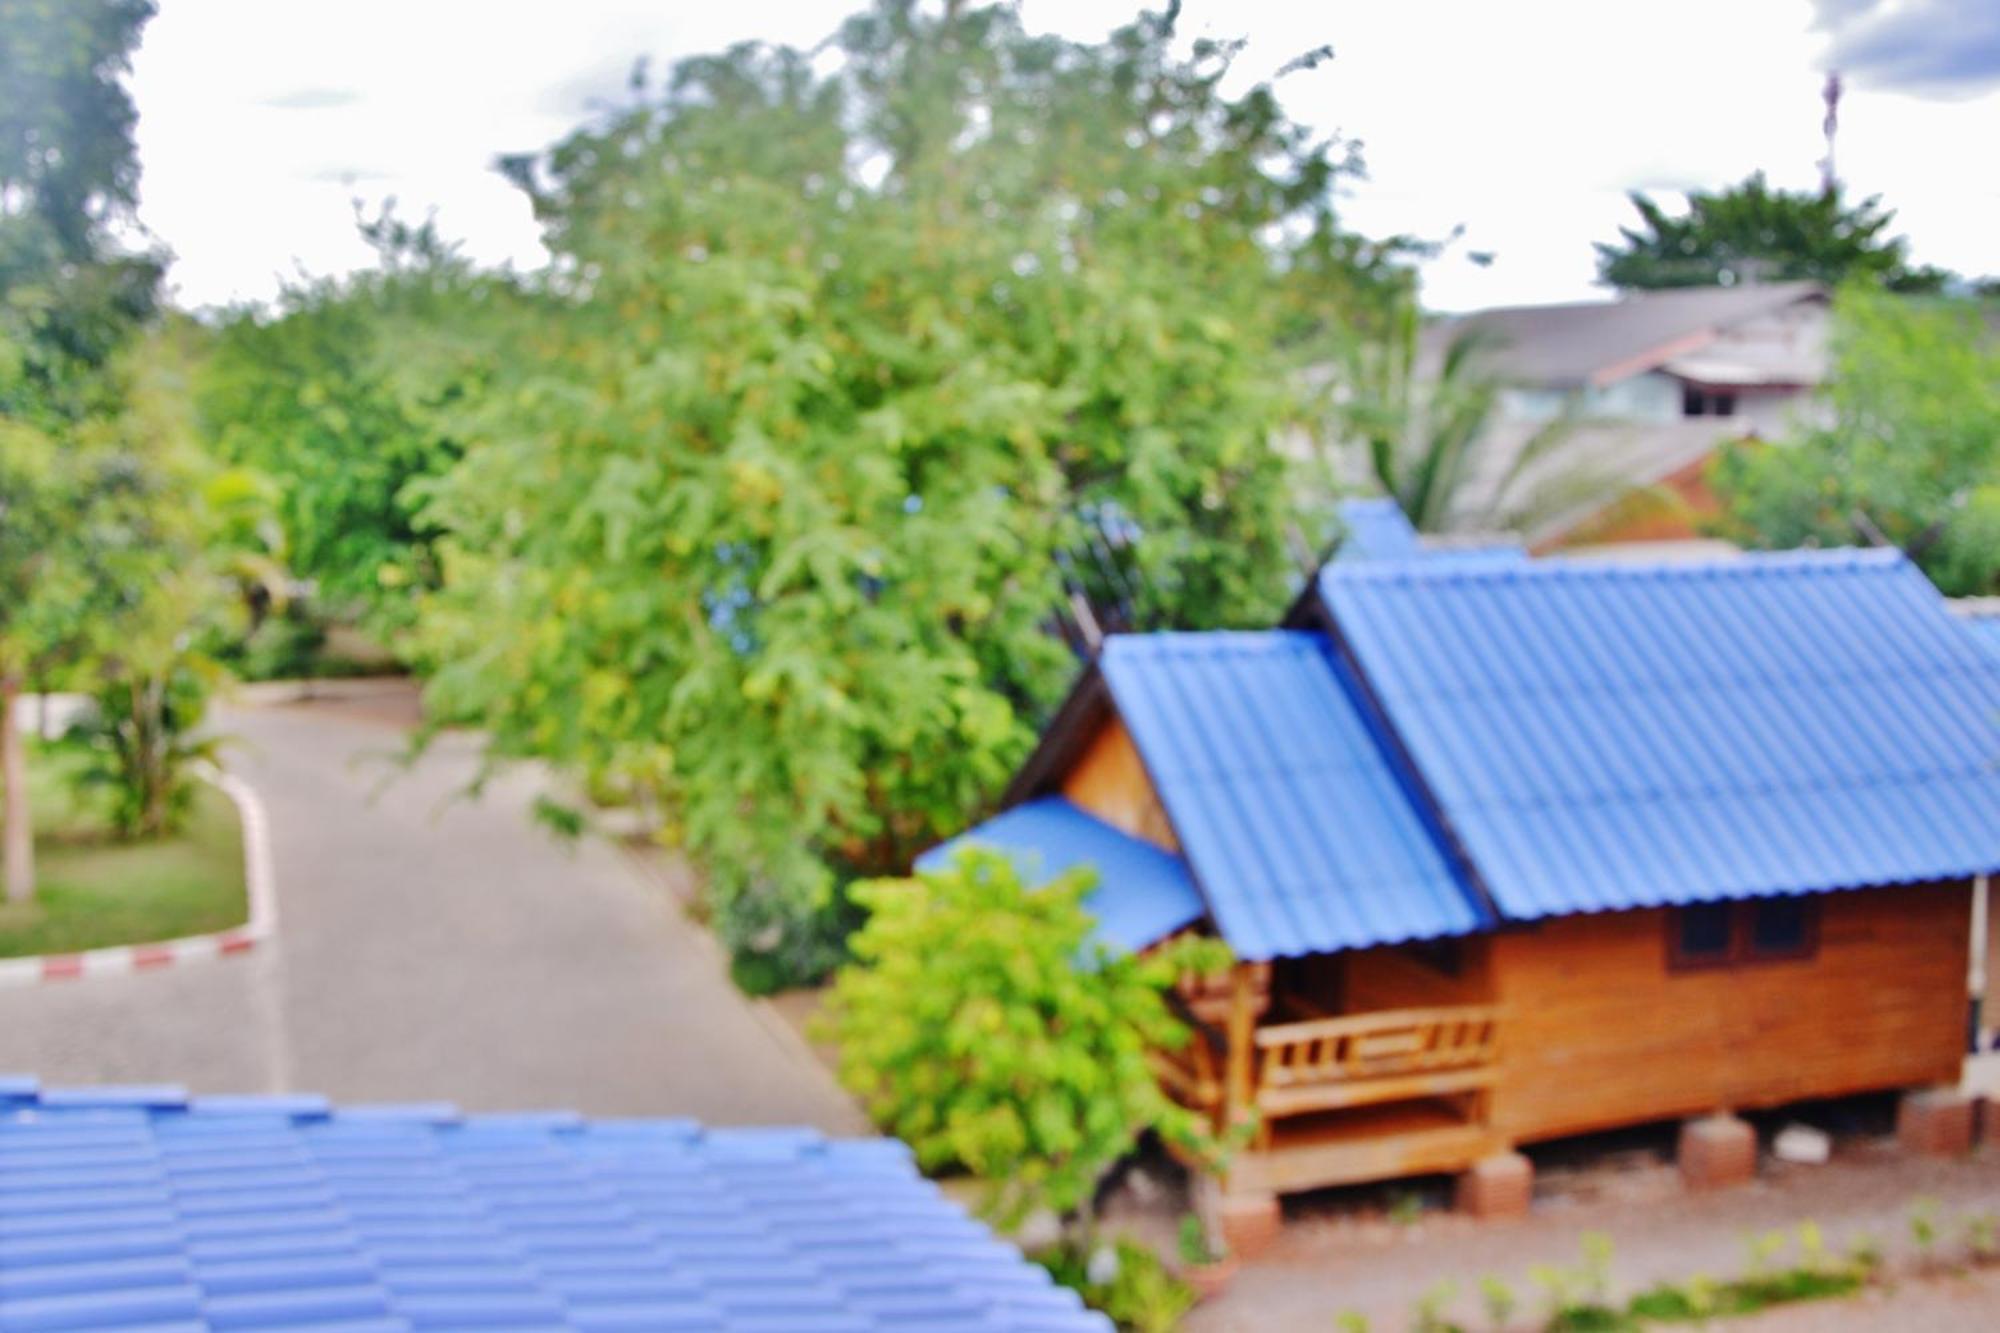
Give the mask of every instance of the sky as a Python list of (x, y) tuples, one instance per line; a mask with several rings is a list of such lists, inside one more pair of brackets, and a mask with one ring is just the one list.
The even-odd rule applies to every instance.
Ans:
[[(1182, 32), (1248, 40), (1237, 69), (1247, 82), (1326, 42), (1335, 60), (1280, 83), (1289, 110), (1315, 128), (1362, 142), (1369, 177), (1348, 187), (1344, 214), (1364, 234), (1457, 238), (1424, 267), (1425, 302), (1442, 310), (1596, 297), (1593, 246), (1632, 217), (1626, 194), (1721, 187), (1759, 168), (1788, 189), (1816, 184), (1823, 149), (1821, 88), (1829, 67), (1843, 72), (1837, 165), (1851, 196), (1883, 195), (1918, 260), (1977, 275), (2000, 273), (2000, 0), (1505, 0), (1186, 0)], [(498, 155), (546, 147), (620, 98), (635, 59), (656, 68), (750, 38), (810, 47), (861, 0), (651, 0), (163, 0), (133, 65), (144, 225), (176, 255), (169, 282), (189, 307), (271, 299), (288, 280), (347, 271), (371, 260), (355, 229), (356, 202), (372, 211), (388, 198), (411, 220), (430, 215), (476, 259), (532, 267), (544, 257), (526, 201), (493, 170)], [(1134, 10), (1105, 0), (1022, 0), (1027, 26), (1094, 40)]]

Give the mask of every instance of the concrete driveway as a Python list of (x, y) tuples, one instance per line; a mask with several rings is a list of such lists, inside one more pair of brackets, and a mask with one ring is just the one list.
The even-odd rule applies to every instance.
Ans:
[(179, 1082), (199, 1091), (308, 1090), (346, 1101), (451, 1100), (471, 1110), (571, 1107), (593, 1114), (691, 1115), (713, 1123), (787, 1123), (852, 1134), (865, 1128), (861, 1116), (786, 1023), (733, 989), (713, 941), (684, 917), (672, 895), (627, 854), (600, 839), (564, 846), (529, 819), (537, 778), (523, 771), (497, 780), (476, 800), (456, 799), (477, 771), (471, 742), (448, 737), (411, 769), (391, 761), (404, 742), (403, 707), (379, 692), (343, 700), (229, 708), (219, 726), (239, 739), (227, 762), (262, 794), (270, 819), (278, 895), (278, 938), (245, 956), (123, 977), (92, 978), (0, 990), (0, 1071), (37, 1073), (47, 1082)]

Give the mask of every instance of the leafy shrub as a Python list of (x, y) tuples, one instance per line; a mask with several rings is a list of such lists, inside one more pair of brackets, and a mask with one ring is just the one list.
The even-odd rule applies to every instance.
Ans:
[(1989, 1211), (1968, 1213), (1962, 1217), (1961, 1224), (1966, 1252), (1975, 1262), (1984, 1262), (1993, 1258), (2000, 1252), (2000, 1217)]
[(1463, 1333), (1462, 1329), (1447, 1316), (1446, 1309), (1457, 1296), (1456, 1283), (1445, 1280), (1435, 1283), (1417, 1299), (1411, 1326), (1412, 1333)]
[(115, 828), (125, 838), (152, 838), (175, 832), (182, 826), (192, 800), (196, 765), (213, 760), (218, 741), (201, 731), (216, 670), (203, 659), (182, 652), (161, 671), (121, 671), (108, 674), (66, 737), (88, 757), (77, 776), (82, 787), (109, 794), (108, 810)]
[(1485, 1275), (1480, 1278), (1478, 1283), (1481, 1300), (1489, 1324), (1496, 1330), (1504, 1329), (1511, 1321), (1518, 1306), (1518, 1299), (1513, 1288), (1501, 1278), (1493, 1275)]
[(1224, 1247), (1213, 1240), (1199, 1216), (1191, 1213), (1183, 1216), (1179, 1225), (1177, 1243), (1180, 1259), (1185, 1265), (1196, 1267), (1217, 1263), (1226, 1257)]
[(1082, 904), (1093, 874), (1082, 868), (1030, 891), (1004, 856), (970, 847), (945, 868), (907, 879), (857, 883), (853, 896), (871, 915), (850, 941), (855, 959), (838, 973), (828, 1010), (827, 1028), (840, 1044), (840, 1074), (880, 1126), (909, 1143), (925, 1169), (963, 1167), (987, 1182), (986, 1211), (1007, 1228), (1041, 1207), (1065, 1215), (1087, 1209), (1101, 1175), (1148, 1130), (1214, 1163), (1220, 1150), (1203, 1118), (1168, 1099), (1153, 1074), (1150, 1052), (1183, 1044), (1190, 1034), (1171, 1012), (1162, 993), (1186, 968), (1210, 972), (1229, 956), (1219, 943), (1194, 941), (1141, 958), (1092, 943), (1093, 921)]
[(267, 617), (227, 653), (227, 659), (244, 679), (256, 681), (306, 678), (315, 675), (319, 655), (326, 642), (326, 630), (308, 615), (301, 603), (292, 603), (284, 612)]
[(845, 889), (830, 887), (823, 897), (802, 897), (779, 883), (748, 885), (729, 895), (712, 897), (713, 924), (731, 956), (731, 974), (739, 988), (752, 995), (765, 995), (793, 987), (813, 985), (825, 979), (848, 958), (847, 939), (860, 924), (862, 912)]
[(1911, 1238), (1923, 1262), (1929, 1263), (1933, 1255), (1939, 1238), (1938, 1201), (1927, 1196), (1916, 1199), (1909, 1208), (1908, 1223)]
[(1578, 1303), (1564, 1306), (1557, 1311), (1547, 1325), (1547, 1333), (1633, 1333), (1643, 1327), (1639, 1320), (1626, 1311), (1611, 1306), (1593, 1303)]
[(1169, 1272), (1154, 1251), (1128, 1238), (1118, 1238), (1108, 1252), (1112, 1264), (1101, 1263), (1106, 1252), (1079, 1246), (1063, 1246), (1036, 1257), (1058, 1282), (1077, 1291), (1087, 1304), (1109, 1316), (1120, 1328), (1137, 1333), (1171, 1333), (1196, 1302), (1194, 1290)]

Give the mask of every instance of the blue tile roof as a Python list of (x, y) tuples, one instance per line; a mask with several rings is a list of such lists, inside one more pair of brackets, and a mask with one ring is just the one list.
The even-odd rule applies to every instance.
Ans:
[(1464, 933), (1487, 924), (1423, 820), (1324, 637), (1300, 630), (1264, 632), (1115, 636), (1107, 640), (1099, 665), (1223, 936), (1242, 958), (1263, 959)]
[(335, 1110), (316, 1098), (192, 1098), (174, 1087), (37, 1092), (30, 1080), (0, 1080), (0, 1327), (14, 1333), (50, 1329), (476, 1329), (865, 1331), (915, 1328), (1109, 1333), (1110, 1326), (918, 1177), (903, 1146), (886, 1140), (830, 1141), (809, 1130), (704, 1129), (688, 1121), (587, 1121), (571, 1114), (462, 1116), (443, 1106)]
[(1025, 883), (1038, 886), (1078, 865), (1093, 865), (1099, 881), (1084, 902), (1097, 920), (1097, 936), (1107, 945), (1132, 952), (1145, 947), (1205, 916), (1207, 910), (1181, 858), (1105, 824), (1061, 797), (1045, 797), (1010, 809), (918, 857), (918, 870), (941, 868), (962, 845), (977, 844), (1006, 853)]
[(1983, 650), (2000, 660), (2000, 614), (1971, 617), (1963, 622), (1974, 641), (1980, 644)]
[(1754, 555), (1715, 563), (1645, 567), (1577, 561), (1525, 562), (1511, 566), (1347, 565), (1322, 572), (1319, 594), (1503, 914), (1515, 918), (1962, 876), (2000, 868), (2000, 662), (1981, 653), (1918, 570), (1893, 552)]

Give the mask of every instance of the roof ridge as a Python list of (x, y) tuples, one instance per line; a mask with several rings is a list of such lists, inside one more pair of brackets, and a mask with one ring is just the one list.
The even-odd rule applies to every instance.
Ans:
[(46, 1087), (34, 1076), (0, 1075), (0, 1124), (10, 1114), (128, 1112), (159, 1119), (220, 1122), (251, 1119), (278, 1119), (293, 1125), (324, 1124), (403, 1125), (445, 1131), (505, 1130), (570, 1136), (605, 1129), (614, 1133), (646, 1130), (693, 1144), (759, 1141), (774, 1143), (790, 1140), (807, 1152), (840, 1143), (812, 1126), (770, 1125), (710, 1126), (692, 1118), (675, 1116), (589, 1117), (573, 1110), (469, 1112), (448, 1101), (393, 1103), (335, 1103), (323, 1095), (294, 1093), (195, 1095), (178, 1084), (113, 1084)]
[(1607, 577), (1631, 581), (1661, 579), (1688, 581), (1835, 573), (1844, 571), (1875, 572), (1917, 568), (1902, 551), (1895, 548), (1844, 547), (1774, 551), (1747, 551), (1726, 558), (1685, 561), (1667, 559), (1631, 560), (1610, 556), (1558, 556), (1518, 562), (1378, 561), (1324, 566), (1319, 577), (1346, 582), (1521, 582)]

